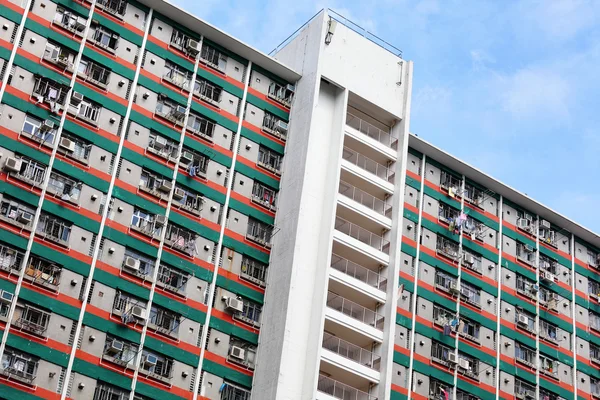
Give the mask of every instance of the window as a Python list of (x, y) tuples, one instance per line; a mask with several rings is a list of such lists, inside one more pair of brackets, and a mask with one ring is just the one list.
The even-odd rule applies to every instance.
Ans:
[(149, 277), (153, 275), (155, 260), (149, 257), (142, 253), (134, 251), (132, 248), (126, 247), (124, 256), (124, 264), (126, 261), (127, 257), (130, 257), (137, 261), (138, 270), (136, 272), (137, 276), (138, 275)]
[(536, 390), (535, 386), (525, 382), (515, 377), (514, 388), (514, 393), (520, 398), (529, 398), (534, 399), (536, 395)]
[(517, 274), (516, 279), (516, 288), (517, 292), (525, 296), (535, 300), (537, 292), (539, 291), (539, 286), (535, 282), (528, 279), (522, 275)]
[(68, 241), (70, 236), (71, 228), (71, 224), (69, 224), (65, 221), (54, 216), (47, 214), (43, 213), (40, 218), (39, 222), (37, 226), (37, 233), (47, 238), (55, 241), (61, 243), (59, 244), (68, 245)]
[(434, 304), (433, 311), (434, 322), (439, 325), (444, 326), (448, 325), (451, 321), (455, 319), (456, 312), (451, 311)]
[(21, 157), (21, 166), (19, 171), (17, 175), (20, 179), (26, 181), (31, 184), (35, 186), (41, 185), (44, 179), (46, 170), (46, 166), (31, 159)]
[(92, 39), (98, 46), (103, 48), (111, 52), (113, 52), (117, 49), (119, 37), (120, 36), (109, 29), (99, 25), (97, 25), (94, 33)]
[(181, 320), (181, 316), (178, 314), (168, 310), (156, 305), (153, 305), (150, 312), (150, 322), (156, 330), (162, 333), (166, 334), (170, 336), (177, 336), (179, 327)]
[(35, 213), (35, 209), (28, 207), (28, 206), (14, 200), (8, 196), (4, 196), (0, 205), (0, 216), (2, 216), (4, 220), (8, 220), (12, 223), (16, 222), (25, 226), (30, 226), (33, 222), (33, 218)]
[(464, 195), (465, 200), (473, 204), (478, 206), (483, 203), (484, 199), (484, 192), (473, 185), (465, 182)]
[(555, 343), (559, 343), (558, 336), (558, 327), (555, 325), (541, 319), (540, 320), (540, 337)]
[(438, 253), (453, 260), (457, 260), (459, 256), (459, 244), (455, 242), (440, 235), (438, 235), (436, 241), (436, 249)]
[(590, 359), (593, 361), (591, 362), (600, 363), (600, 347), (597, 346), (592, 343), (589, 344), (590, 348)]
[(151, 131), (149, 136), (149, 140), (147, 150), (161, 157), (169, 159), (173, 159), (177, 158), (178, 154), (178, 144), (174, 141), (167, 138), (156, 133)]
[(190, 149), (188, 148), (184, 148), (184, 155), (190, 158), (192, 160), (186, 166), (189, 174), (193, 177), (198, 176), (205, 178), (206, 176), (207, 168), (210, 161), (210, 158), (206, 155)]
[(191, 74), (188, 70), (183, 69), (172, 62), (166, 61), (165, 66), (165, 72), (162, 78), (177, 86), (185, 89), (189, 88), (191, 81)]
[(252, 259), (244, 255), (241, 266), (241, 272), (240, 277), (255, 283), (259, 285), (264, 286), (266, 282), (267, 265), (260, 262)]
[(540, 266), (541, 270), (543, 270), (555, 275), (557, 274), (557, 261), (541, 253), (540, 252), (539, 258)]
[(521, 261), (533, 267), (535, 264), (535, 256), (536, 251), (534, 247), (530, 245), (522, 244), (524, 243), (517, 242), (517, 258)]
[(125, 341), (121, 338), (118, 338), (107, 334), (103, 352), (103, 358), (107, 358), (110, 361), (133, 369), (135, 358), (138, 352), (138, 347), (136, 344)]
[(73, 151), (70, 151), (66, 153), (67, 156), (74, 159), (86, 164), (88, 163), (92, 147), (92, 144), (80, 138), (73, 135), (67, 133), (63, 131), (62, 137), (67, 139), (71, 141), (74, 145)]
[[(53, 127), (50, 129), (45, 126), (42, 129), (42, 125), (44, 125), (44, 121), (29, 115), (26, 115), (23, 127), (22, 132), (27, 134), (34, 139), (42, 142), (49, 145), (53, 144), (55, 139), (56, 131)], [(50, 124), (54, 122), (49, 121)]]
[(221, 99), (222, 92), (222, 88), (205, 79), (201, 78), (197, 78), (195, 83), (194, 92), (200, 96), (203, 99), (214, 105), (218, 105)]
[(589, 265), (596, 268), (600, 265), (600, 254), (597, 253), (591, 250), (587, 250), (587, 260)]
[(9, 272), (13, 270), (19, 271), (23, 260), (24, 253), (16, 250), (10, 247), (0, 244), (0, 269)]
[(530, 313), (523, 310), (519, 310), (515, 314), (515, 322), (517, 326), (522, 328), (530, 332), (535, 332), (535, 316)]
[(140, 182), (139, 187), (154, 194), (158, 196), (164, 196), (168, 197), (171, 188), (170, 181), (162, 176), (152, 173), (147, 170), (142, 170), (140, 177)]
[(262, 312), (262, 307), (258, 304), (252, 302), (248, 300), (244, 300), (243, 311), (239, 313), (234, 314), (234, 318), (241, 320), (255, 326), (260, 326), (260, 316)]
[(170, 379), (172, 377), (173, 367), (174, 360), (153, 352), (147, 350), (143, 350), (140, 365), (141, 370), (150, 374), (157, 377), (162, 378)]
[(58, 105), (63, 105), (69, 88), (65, 85), (44, 77), (36, 78), (32, 94), (40, 103), (44, 102), (49, 104), (52, 112), (56, 112), (59, 110)]
[(78, 74), (83, 75), (86, 81), (90, 81), (95, 84), (104, 88), (106, 87), (109, 81), (110, 71), (93, 62), (89, 60), (82, 59), (78, 67)]
[(159, 238), (162, 230), (162, 225), (156, 222), (156, 216), (150, 214), (140, 209), (135, 208), (132, 217), (131, 227), (136, 230), (144, 234), (155, 237), (155, 238)]
[(222, 53), (212, 46), (207, 44), (205, 40), (202, 44), (201, 55), (201, 59), (205, 61), (208, 65), (217, 70), (221, 72), (225, 72), (227, 61), (227, 56)]
[(127, 2), (124, 0), (98, 0), (96, 3), (96, 7), (100, 8), (109, 13), (117, 17), (122, 18), (125, 14), (127, 7)]
[(59, 45), (49, 42), (46, 45), (44, 53), (43, 58), (48, 61), (62, 67), (71, 69), (73, 66), (74, 55), (64, 48)]
[[(462, 190), (462, 178), (456, 176), (446, 171), (441, 171), (440, 186), (445, 189), (448, 190), (451, 197), (455, 195), (460, 195), (460, 191)], [(452, 189), (452, 191), (449, 190)]]
[(445, 383), (434, 378), (430, 378), (429, 393), (429, 397), (432, 399), (444, 399), (447, 397), (451, 399), (453, 392), (453, 387)]
[(460, 214), (460, 210), (458, 210), (444, 203), (440, 202), (439, 204), (439, 208), (438, 217), (439, 220), (449, 224), (457, 218)]
[(540, 354), (540, 364), (541, 372), (551, 376), (558, 377), (558, 362), (555, 360), (549, 357), (542, 354)]
[(592, 377), (590, 377), (591, 385), (591, 394), (594, 396), (600, 396), (600, 380)]
[(461, 280), (460, 293), (461, 291), (461, 297), (464, 301), (477, 307), (480, 307), (481, 304), (480, 289)]
[(599, 295), (600, 297), (600, 283), (590, 278), (588, 278), (588, 293), (593, 297), (598, 298)]
[(250, 217), (248, 220), (247, 233), (247, 238), (263, 245), (270, 245), (273, 230), (272, 226), (262, 222)]
[(253, 369), (255, 368), (256, 356), (256, 346), (252, 345), (246, 341), (232, 337), (231, 336), (229, 344), (228, 360), (238, 364), (240, 364), (248, 368)]
[(173, 122), (179, 125), (183, 125), (183, 121), (188, 108), (179, 104), (164, 100), (158, 102), (155, 111), (156, 114)]
[(44, 336), (48, 326), (51, 314), (33, 306), (27, 304), (25, 305), (17, 305), (18, 310), (17, 315), (19, 315), (18, 319), (14, 322), (14, 326), (24, 331), (40, 336)]
[(203, 197), (197, 193), (191, 190), (178, 185), (176, 187), (173, 197), (173, 204), (195, 215), (200, 216), (202, 209), (204, 201)]
[(455, 353), (455, 350), (447, 346), (446, 346), (439, 342), (433, 341), (431, 349), (431, 356), (435, 361), (445, 363), (449, 362), (449, 353)]
[(33, 282), (41, 285), (53, 290), (57, 290), (59, 284), (62, 271), (61, 267), (49, 261), (34, 255), (32, 255), (29, 260), (25, 273), (24, 279), (32, 280)]
[(436, 269), (435, 278), (435, 283), (437, 287), (445, 291), (451, 291), (454, 284), (455, 286), (457, 282), (457, 278), (442, 271)]
[(272, 82), (269, 87), (269, 91), (268, 93), (269, 97), (285, 105), (285, 106), (290, 107), (293, 97), (295, 90), (294, 85), (287, 84), (283, 85), (276, 82)]
[(47, 190), (53, 193), (61, 198), (62, 200), (72, 202), (78, 202), (80, 195), (82, 186), (82, 182), (77, 182), (61, 174), (54, 172), (51, 172)]
[(251, 393), (249, 390), (238, 387), (230, 383), (224, 382), (221, 387), (220, 392), (220, 400), (250, 400)]
[[(77, 115), (78, 117), (94, 124), (98, 122), (100, 111), (100, 106), (89, 101), (85, 100), (80, 103)], [(72, 106), (76, 106), (72, 103), (71, 104)]]
[(185, 293), (186, 286), (190, 276), (186, 273), (176, 268), (168, 266), (164, 264), (160, 264), (159, 269), (157, 280), (157, 284), (163, 285), (164, 287), (173, 291), (181, 293)]
[(117, 387), (104, 382), (98, 381), (95, 390), (93, 400), (127, 400), (129, 397), (129, 392)]
[(284, 140), (287, 138), (288, 128), (288, 124), (284, 121), (275, 115), (265, 111), (262, 129), (267, 132), (279, 138)]
[(480, 398), (476, 396), (465, 392), (459, 389), (458, 388), (456, 392), (457, 396), (457, 400), (480, 400)]
[(38, 367), (38, 359), (26, 353), (7, 347), (1, 359), (2, 374), (26, 383), (30, 385), (34, 381)]
[(202, 116), (198, 115), (194, 113), (190, 112), (187, 124), (187, 128), (193, 132), (205, 138), (212, 139), (214, 135), (214, 132), (216, 124)]
[(536, 362), (536, 352), (535, 350), (524, 345), (518, 342), (515, 342), (515, 358), (519, 361), (528, 365), (535, 368)]
[(280, 172), (282, 160), (282, 156), (269, 150), (266, 148), (261, 146), (259, 149), (258, 164), (276, 173)]
[(252, 194), (252, 200), (268, 208), (275, 209), (276, 205), (276, 197), (277, 193), (275, 190), (268, 187), (264, 185), (259, 182), (255, 181), (253, 185)]
[(174, 29), (173, 28), (170, 44), (178, 49), (183, 51), (188, 42), (190, 38), (186, 35), (178, 30)]
[(58, 6), (53, 22), (70, 31), (71, 31), (80, 36), (82, 36), (84, 30), (86, 25), (87, 19), (72, 12), (60, 6)]
[(196, 247), (196, 240), (199, 236), (197, 234), (190, 230), (171, 223), (169, 223), (167, 227), (167, 231), (165, 239), (165, 245), (169, 246), (185, 253), (192, 257), (197, 252)]

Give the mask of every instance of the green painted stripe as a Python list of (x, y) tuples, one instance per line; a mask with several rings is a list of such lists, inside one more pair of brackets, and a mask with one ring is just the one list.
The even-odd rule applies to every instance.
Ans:
[(460, 202), (445, 195), (426, 185), (424, 187), (424, 193), (434, 199), (444, 203), (460, 211), (461, 207), (461, 206)]
[(164, 215), (166, 211), (166, 209), (157, 204), (146, 199), (134, 193), (132, 193), (125, 189), (120, 188), (115, 186), (113, 190), (113, 196), (121, 200), (126, 202), (131, 205), (145, 210), (150, 213)]
[(287, 122), (289, 119), (289, 113), (263, 99), (260, 98), (251, 93), (247, 93), (247, 101), (260, 109), (267, 111), (273, 114)]
[(242, 127), (241, 132), (241, 136), (246, 138), (275, 152), (282, 155), (284, 154), (284, 146), (276, 142), (269, 138), (259, 134), (251, 130), (246, 127)]
[(253, 207), (238, 200), (231, 198), (229, 204), (230, 208), (243, 214), (254, 218), (262, 222), (266, 223), (270, 225), (274, 225), (275, 218)]
[(438, 304), (449, 310), (456, 311), (456, 302), (446, 298), (423, 287), (418, 287), (418, 295), (431, 302), (435, 304)]
[(116, 290), (122, 291), (147, 301), (149, 298), (150, 290), (136, 283), (123, 279), (120, 277), (107, 272), (97, 268), (95, 268), (93, 279), (103, 284)]
[(465, 307), (462, 307), (460, 313), (461, 315), (466, 317), (471, 320), (476, 322), (485, 327), (495, 332), (497, 330), (497, 326), (495, 320), (491, 320), (484, 316), (479, 312), (477, 312)]
[(557, 359), (558, 361), (573, 368), (574, 362), (572, 357), (561, 352), (547, 345), (542, 341), (540, 341), (540, 352), (553, 359)]
[(536, 344), (535, 339), (531, 338), (513, 330), (507, 326), (501, 325), (500, 330), (501, 335), (505, 336), (509, 338), (517, 341), (531, 348), (536, 348)]
[(408, 398), (408, 396), (404, 394), (391, 390), (390, 400), (407, 400)]
[(419, 192), (421, 189), (421, 182), (408, 175), (406, 175), (406, 184), (418, 190)]
[(405, 367), (409, 367), (410, 360), (409, 356), (404, 354), (397, 351), (394, 351), (393, 359), (394, 363), (405, 366)]
[(140, 381), (136, 382), (136, 394), (140, 394), (148, 397), (152, 399), (171, 400), (180, 400), (184, 398), (156, 387), (152, 386)]
[(495, 400), (495, 394), (487, 391), (479, 386), (475, 385), (464, 380), (459, 378), (457, 381), (457, 388), (475, 396), (482, 400)]
[[(496, 359), (495, 355), (489, 354), (475, 347), (469, 345), (463, 342), (459, 341), (458, 348), (463, 353), (470, 355), (491, 366), (496, 367)], [(481, 367), (480, 370), (481, 372)]]
[(227, 236), (225, 236), (223, 240), (223, 246), (228, 248), (233, 249), (237, 252), (248, 256), (262, 262), (261, 263), (268, 264), (270, 255), (263, 252), (248, 245), (243, 244), (238, 241)]
[(514, 306), (517, 306), (522, 308), (526, 311), (532, 314), (536, 313), (536, 306), (528, 302), (524, 301), (513, 295), (503, 290), (502, 293), (501, 298), (502, 296), (502, 301), (505, 301), (510, 304)]
[[(151, 350), (155, 351), (172, 358), (178, 361), (193, 367), (197, 367), (199, 362), (199, 355), (191, 353), (188, 352), (178, 347), (162, 341), (155, 338), (151, 336), (146, 336), (145, 343), (145, 347)], [(198, 347), (198, 354), (199, 354), (200, 350)]]
[(256, 181), (263, 183), (268, 186), (274, 188), (275, 190), (279, 190), (280, 184), (278, 180), (267, 175), (261, 172), (256, 169), (252, 168), (247, 165), (238, 162), (235, 166), (235, 171), (239, 172), (248, 177)]
[(202, 368), (205, 371), (217, 376), (228, 380), (248, 388), (251, 388), (252, 384), (252, 377), (246, 375), (222, 365), (212, 361), (205, 358), (203, 361)]
[(242, 296), (260, 304), (264, 304), (264, 295), (261, 293), (249, 287), (219, 275), (216, 282), (217, 286), (225, 289), (235, 294)]
[(67, 221), (72, 222), (74, 226), (77, 226), (88, 231), (96, 234), (99, 231), (100, 223), (82, 215), (70, 209), (58, 204), (48, 201), (44, 201), (42, 205), (42, 209), (46, 212), (61, 218)]
[(127, 106), (120, 103), (108, 97), (103, 94), (99, 93), (93, 89), (78, 82), (75, 82), (74, 90), (78, 92), (83, 94), (86, 98), (91, 100), (97, 103), (107, 109), (121, 116), (125, 116), (127, 110)]
[(19, 299), (22, 299), (70, 319), (77, 320), (79, 316), (79, 309), (70, 305), (61, 302), (56, 299), (24, 287), (22, 287), (19, 295)]
[(562, 387), (560, 382), (552, 383), (545, 379), (540, 379), (540, 387), (541, 387), (554, 393), (567, 400), (574, 400), (574, 393)]
[(505, 226), (503, 226), (503, 234), (508, 237), (521, 243), (532, 246), (533, 248), (537, 248), (535, 241), (532, 240), (524, 235), (513, 230)]
[(535, 386), (536, 385), (535, 374), (529, 372), (508, 363), (504, 361), (500, 361), (500, 370), (514, 376), (526, 381), (531, 384)]
[(497, 254), (481, 245), (475, 242), (466, 239), (462, 241), (464, 247), (470, 250), (495, 263), (497, 265), (499, 258), (498, 254)]
[[(6, 399), (32, 400), (39, 400), (44, 398), (34, 395), (28, 392), (22, 391), (11, 386), (3, 385), (5, 384), (0, 383), (0, 392), (5, 400)], [(3, 7), (0, 7), (0, 11)]]
[(81, 181), (87, 185), (97, 189), (107, 194), (108, 190), (109, 182), (103, 180), (103, 179), (96, 177), (89, 173), (79, 168), (69, 164), (59, 159), (55, 159), (53, 166), (54, 169), (70, 176), (77, 180)]
[(416, 257), (416, 249), (411, 246), (408, 244), (403, 242), (401, 245), (401, 251), (412, 257)]
[(145, 168), (157, 173), (163, 177), (170, 179), (172, 179), (173, 173), (173, 169), (157, 162), (151, 159), (144, 155), (138, 153), (130, 149), (124, 147), (122, 150), (122, 157), (127, 160), (143, 168)]
[(79, 47), (79, 43), (58, 32), (48, 28), (31, 19), (27, 19), (25, 23), (25, 28), (30, 30), (36, 33), (41, 36), (49, 39), (60, 44), (73, 51), (78, 53)]
[(206, 318), (206, 314), (202, 311), (188, 306), (182, 303), (160, 294), (161, 293), (155, 293), (153, 301), (156, 304), (168, 310), (178, 313), (184, 317), (204, 325)]
[(0, 289), (3, 290), (7, 291), (14, 294), (16, 288), (16, 284), (13, 283), (7, 280), (4, 279), (6, 278), (1, 278), (0, 281)]
[(32, 253), (33, 253), (48, 260), (56, 263), (60, 265), (64, 268), (81, 275), (84, 277), (88, 277), (90, 266), (86, 263), (74, 258), (38, 243), (34, 242), (32, 246)]
[(181, 270), (185, 271), (189, 273), (197, 278), (207, 282), (211, 282), (213, 274), (212, 272), (201, 267), (172, 253), (167, 252), (163, 252), (161, 256), (161, 260), (170, 265)]
[(509, 260), (503, 257), (501, 260), (501, 266), (511, 271), (519, 274), (524, 276), (530, 280), (535, 281), (537, 280), (536, 273)]
[(226, 334), (234, 336), (244, 340), (252, 344), (258, 344), (258, 334), (254, 333), (213, 316), (212, 316), (209, 322), (209, 327), (213, 328), (217, 330)]
[(404, 284), (404, 288), (405, 290), (411, 292), (409, 293), (414, 293), (414, 283), (413, 281), (406, 278), (400, 277), (399, 281), (399, 285), (402, 284)]
[(75, 358), (73, 364), (73, 371), (89, 377), (95, 379), (103, 381), (119, 387), (128, 391), (131, 389), (131, 379), (126, 376), (101, 367), (78, 358)]
[[(135, 71), (132, 70), (125, 65), (120, 63), (117, 63), (112, 59), (106, 56), (87, 47), (83, 51), (83, 55), (88, 58), (94, 62), (99, 64), (110, 69), (114, 73), (119, 75), (132, 81), (135, 76)], [(119, 79), (115, 77), (111, 77), (111, 79)]]
[(65, 85), (69, 85), (70, 82), (68, 78), (61, 74), (39, 63), (37, 63), (21, 55), (16, 54), (14, 64), (34, 74), (40, 75), (53, 80), (60, 84)]
[[(98, 22), (103, 26), (119, 34), (120, 37), (134, 44), (139, 47), (142, 45), (143, 39), (140, 35), (128, 29), (124, 26), (120, 24), (116, 23), (109, 19), (98, 13), (94, 13), (93, 19)], [(124, 45), (121, 42), (120, 45)]]
[(542, 309), (540, 309), (540, 313), (539, 314), (542, 319), (555, 325), (561, 328), (561, 329), (570, 333), (573, 333), (573, 330), (572, 323), (565, 321), (562, 319)]
[(563, 256), (552, 250), (548, 249), (545, 247), (540, 245), (540, 253), (541, 253), (553, 259), (557, 260), (558, 263), (570, 269), (572, 268), (572, 263), (570, 258), (566, 258)]
[(64, 130), (89, 142), (93, 143), (93, 145), (105, 150), (113, 154), (117, 154), (118, 144), (102, 136), (101, 136), (89, 129), (72, 121), (66, 119), (64, 127)]
[(542, 286), (547, 289), (560, 295), (565, 298), (570, 300), (572, 292), (556, 284), (549, 284), (544, 281), (541, 281), (541, 286)]
[(443, 271), (448, 273), (455, 277), (458, 277), (458, 268), (453, 267), (438, 259), (426, 253), (421, 252), (419, 256), (419, 260), (437, 269), (443, 270)]
[(447, 336), (440, 332), (430, 327), (428, 327), (418, 322), (415, 326), (415, 331), (419, 334), (432, 339), (449, 347), (453, 349), (455, 348), (455, 339), (450, 336)]
[(219, 239), (219, 232), (214, 231), (206, 226), (205, 226), (182, 215), (177, 213), (172, 213), (169, 218), (170, 222), (172, 222), (178, 225), (186, 228), (202, 236), (203, 237), (216, 243)]
[(586, 374), (591, 377), (600, 378), (600, 370), (597, 368), (593, 366), (588, 365), (582, 362), (581, 362), (577, 364), (577, 370), (582, 372)]
[(169, 87), (163, 85), (145, 76), (140, 74), (138, 81), (138, 85), (148, 89), (156, 93), (165, 95), (170, 99), (182, 105), (187, 104), (187, 98)]
[(412, 320), (411, 318), (398, 313), (396, 315), (396, 323), (410, 330), (412, 329)]
[(38, 161), (48, 166), (49, 156), (23, 143), (15, 141), (3, 135), (0, 135), (0, 146), (12, 151), (23, 155)]
[(20, 24), (22, 18), (22, 14), (9, 8), (5, 6), (0, 6), (0, 16), (1, 16), (17, 24)]
[(6, 345), (23, 351), (28, 353), (53, 364), (63, 367), (67, 367), (69, 356), (70, 355), (51, 348), (43, 344), (12, 334), (9, 334)]
[(139, 251), (150, 256), (151, 257), (156, 258), (157, 254), (157, 248), (153, 246), (132, 237), (127, 234), (121, 232), (114, 229), (110, 227), (106, 226), (104, 229), (104, 237), (109, 239), (122, 245), (134, 248)]
[(63, 6), (70, 9), (75, 12), (81, 15), (82, 16), (87, 17), (89, 14), (89, 9), (79, 4), (72, 0), (51, 0), (55, 3)]
[(453, 387), (453, 375), (435, 368), (433, 368), (429, 365), (417, 360), (413, 360), (413, 366), (414, 370), (424, 375), (432, 377), (441, 381)]
[(39, 196), (32, 192), (27, 191), (23, 189), (5, 181), (0, 181), (0, 192), (10, 196), (22, 202), (37, 208), (39, 200)]
[(140, 344), (141, 334), (123, 325), (118, 324), (112, 321), (104, 319), (88, 312), (86, 312), (83, 319), (83, 324), (98, 330), (123, 339), (136, 344)]
[(461, 279), (470, 284), (486, 292), (491, 295), (495, 298), (497, 294), (497, 287), (486, 282), (485, 282), (478, 277), (466, 273), (462, 275)]

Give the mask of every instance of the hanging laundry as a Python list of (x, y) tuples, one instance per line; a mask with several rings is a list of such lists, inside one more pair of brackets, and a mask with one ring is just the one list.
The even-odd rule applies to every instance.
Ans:
[(58, 91), (56, 89), (52, 88), (51, 87), (48, 91), (48, 98), (53, 100), (57, 98), (58, 96)]
[(461, 213), (459, 216), (459, 219), (462, 221), (467, 221), (467, 215), (465, 213)]
[(453, 220), (451, 220), (449, 225), (448, 230), (451, 232), (455, 230), (455, 221)]
[(458, 326), (458, 320), (456, 319), (454, 319), (450, 321), (450, 326), (455, 327), (457, 324)]
[(460, 320), (460, 321), (457, 327), (457, 331), (460, 332), (464, 332), (464, 329), (465, 325), (464, 321)]
[(185, 245), (185, 239), (181, 236), (180, 235), (177, 239), (177, 241), (175, 243), (176, 246), (180, 247), (184, 247)]
[(445, 325), (443, 329), (443, 334), (447, 336), (450, 336), (451, 334), (451, 329), (450, 325)]
[(456, 191), (455, 190), (453, 187), (450, 187), (448, 190), (449, 197), (454, 198), (455, 198)]
[(191, 166), (188, 171), (190, 176), (193, 177), (196, 175), (196, 168), (195, 166)]

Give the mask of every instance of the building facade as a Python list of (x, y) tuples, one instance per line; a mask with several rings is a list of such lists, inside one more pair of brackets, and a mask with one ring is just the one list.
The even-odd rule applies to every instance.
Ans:
[(101, 400), (168, 399), (268, 400), (485, 399), (600, 399), (600, 274), (600, 237), (410, 133), (412, 66), (399, 51), (331, 11), (324, 9), (268, 56), (162, 0), (0, 0), (0, 204), (0, 398)]

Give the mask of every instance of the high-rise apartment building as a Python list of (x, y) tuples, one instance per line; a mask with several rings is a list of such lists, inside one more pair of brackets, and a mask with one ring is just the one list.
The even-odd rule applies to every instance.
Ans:
[(398, 50), (333, 12), (321, 11), (268, 56), (162, 0), (0, 0), (0, 167), (0, 399), (45, 399), (104, 400), (165, 399), (269, 400), (498, 399), (582, 400), (600, 397), (600, 237), (590, 231), (409, 133), (412, 66)]

